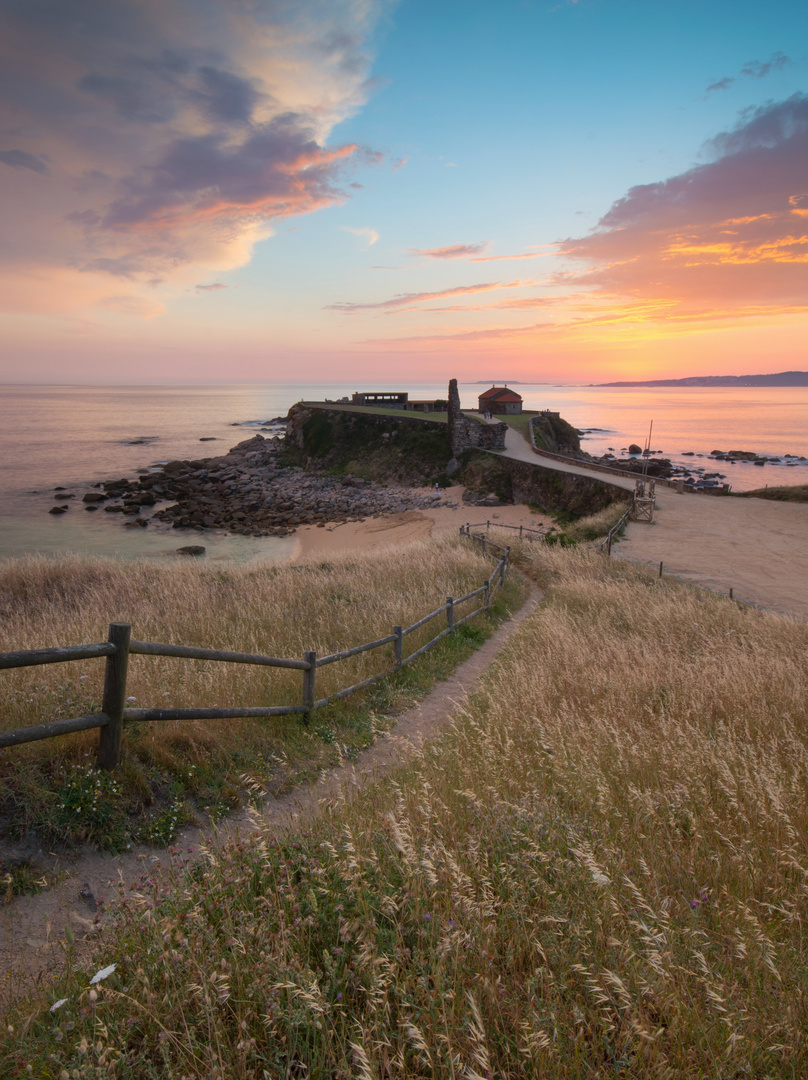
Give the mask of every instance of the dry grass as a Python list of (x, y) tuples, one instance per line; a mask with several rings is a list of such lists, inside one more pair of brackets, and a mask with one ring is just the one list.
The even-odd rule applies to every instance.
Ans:
[[(239, 1077), (285, 1076), (374, 1077), (798, 1077), (808, 1072), (804, 922), (808, 902), (807, 628), (651, 577), (591, 553), (526, 544), (518, 554), (524, 568), (548, 589), (548, 601), (523, 627), (491, 673), (486, 689), (457, 712), (451, 730), (410, 768), (349, 805), (334, 807), (312, 832), (280, 844), (266, 833), (215, 852), (171, 891), (145, 881), (133, 895), (122, 892), (120, 932), (106, 942), (98, 964), (117, 963), (116, 973), (91, 993), (86, 972), (77, 972), (8, 1021), (17, 1028), (3, 1059), (7, 1070), (30, 1062), (38, 1075)], [(61, 996), (69, 999), (55, 1015), (46, 1009)]]
[[(111, 621), (131, 622), (134, 638), (301, 659), (308, 648), (322, 655), (388, 635), (394, 623), (407, 626), (454, 595), (458, 597), (478, 587), (493, 567), (469, 546), (450, 540), (394, 549), (301, 566), (217, 569), (192, 562), (168, 567), (76, 558), (18, 560), (0, 570), (0, 651), (104, 641)], [(343, 707), (317, 712), (309, 732), (299, 719), (130, 723), (125, 726), (122, 769), (114, 775), (129, 800), (131, 812), (154, 802), (169, 814), (162, 831), (170, 835), (190, 812), (186, 797), (216, 816), (237, 800), (238, 773), (245, 770), (278, 792), (369, 742), (380, 722), (352, 698)], [(86, 815), (73, 804), (90, 805), (105, 781), (91, 774), (98, 735), (89, 732), (5, 751), (0, 804), (17, 832), (36, 827), (53, 839), (60, 836), (66, 807), (78, 824)], [(136, 707), (261, 706), (302, 702), (302, 672), (204, 661), (131, 656), (126, 692)], [(100, 711), (104, 661), (84, 661), (2, 672), (5, 730)], [(318, 670), (316, 695), (321, 698), (392, 665), (392, 645)], [(98, 829), (73, 829), (74, 835), (120, 847), (127, 839), (121, 812), (111, 824), (109, 800), (122, 792), (103, 792)], [(405, 656), (442, 628), (436, 621), (405, 639)], [(419, 681), (413, 668), (396, 678), (405, 690)]]

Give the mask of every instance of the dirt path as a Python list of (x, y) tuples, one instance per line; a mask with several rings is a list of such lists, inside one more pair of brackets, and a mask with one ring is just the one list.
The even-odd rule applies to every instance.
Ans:
[[(144, 878), (153, 878), (165, 868), (191, 860), (197, 847), (209, 838), (211, 829), (184, 830), (168, 852), (144, 848), (117, 856), (86, 852), (69, 862), (43, 858), (64, 875), (54, 888), (35, 896), (21, 896), (0, 910), (0, 990), (0, 1003), (36, 985), (45, 986), (64, 963), (66, 927), (70, 927), (78, 956), (88, 961), (109, 918), (103, 901), (114, 896), (119, 879), (135, 890)], [(533, 586), (525, 604), (506, 621), (449, 678), (435, 686), (417, 706), (397, 716), (394, 730), (363, 752), (355, 762), (324, 773), (316, 783), (265, 803), (263, 818), (279, 832), (290, 830), (315, 814), (323, 802), (350, 795), (411, 756), (448, 721), (454, 709), (474, 689), (521, 622), (536, 609), (542, 594)], [(221, 824), (217, 833), (220, 840), (238, 831), (242, 836), (255, 828), (254, 816), (244, 810)]]

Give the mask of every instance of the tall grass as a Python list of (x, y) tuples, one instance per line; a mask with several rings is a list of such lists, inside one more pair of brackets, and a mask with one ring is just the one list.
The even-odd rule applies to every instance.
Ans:
[[(192, 563), (156, 568), (154, 564), (68, 558), (59, 560), (27, 559), (6, 564), (0, 572), (0, 652), (104, 640), (110, 621), (132, 622), (134, 638), (301, 659), (305, 650), (315, 649), (320, 656), (388, 635), (394, 624), (407, 626), (443, 603), (447, 594), (458, 597), (478, 587), (493, 567), (468, 545), (449, 539), (375, 553), (335, 557), (327, 562), (300, 566), (219, 569)], [(190, 799), (215, 817), (238, 799), (239, 773), (246, 771), (276, 793), (371, 741), (379, 722), (354, 698), (341, 707), (317, 712), (310, 730), (295, 716), (271, 720), (136, 722), (125, 724), (122, 766), (111, 780), (94, 772), (96, 731), (5, 750), (0, 771), (0, 808), (12, 818), (14, 830), (43, 829), (47, 839), (90, 839), (114, 848), (127, 843), (126, 815), (152, 803), (162, 811), (162, 825), (150, 839), (168, 838), (191, 812)], [(219, 707), (301, 704), (302, 672), (214, 662), (131, 656), (127, 686), (130, 705), (141, 707)], [(0, 724), (5, 730), (100, 711), (104, 662), (95, 660), (2, 672), (3, 709)], [(392, 646), (318, 669), (317, 697), (323, 697), (393, 665)], [(432, 623), (405, 639), (408, 653), (433, 636), (441, 625)], [(393, 680), (403, 694), (418, 683), (419, 674), (410, 670)]]
[(2, 1060), (9, 1071), (30, 1064), (38, 1075), (233, 1077), (293, 1076), (364, 1077), (798, 1077), (808, 1072), (804, 920), (808, 901), (807, 628), (660, 580), (591, 553), (525, 544), (518, 556), (525, 570), (548, 589), (547, 601), (511, 641), (481, 692), (457, 711), (449, 731), (408, 768), (313, 823), (312, 831), (282, 840), (261, 827), (252, 838), (205, 852), (204, 862), (170, 887), (144, 880), (134, 893), (121, 887), (120, 930), (105, 942), (97, 965), (117, 963), (116, 972), (92, 990), (82, 969), (7, 1019), (14, 1031)]

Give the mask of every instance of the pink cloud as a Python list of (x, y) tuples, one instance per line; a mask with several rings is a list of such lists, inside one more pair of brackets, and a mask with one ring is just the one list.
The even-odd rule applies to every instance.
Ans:
[[(192, 287), (194, 282), (247, 263), (257, 242), (272, 235), (272, 223), (347, 200), (351, 170), (378, 161), (378, 156), (356, 145), (328, 145), (331, 130), (360, 107), (368, 93), (370, 60), (364, 45), (378, 18), (383, 0), (357, 5), (351, 0), (301, 0), (293, 4), (189, 0), (70, 0), (42, 0), (35, 4), (12, 4), (5, 13), (0, 48), (8, 132), (0, 148), (0, 199), (16, 211), (4, 219), (0, 236), (0, 296), (9, 296), (8, 279), (77, 278), (72, 294), (92, 306), (112, 290), (98, 286), (100, 278), (124, 278), (148, 290), (148, 282), (158, 278), (166, 289)], [(54, 289), (40, 289), (37, 303), (47, 311)]]
[(473, 244), (460, 244), (432, 249), (409, 249), (406, 253), (412, 256), (423, 257), (440, 260), (464, 259), (480, 255), (489, 245), (489, 241)]

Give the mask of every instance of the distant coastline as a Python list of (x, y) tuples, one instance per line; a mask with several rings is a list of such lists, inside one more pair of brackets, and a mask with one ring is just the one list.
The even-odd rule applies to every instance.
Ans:
[(592, 386), (621, 388), (628, 387), (725, 387), (808, 387), (808, 371), (789, 371), (774, 374), (752, 375), (695, 376), (677, 379), (608, 382)]

